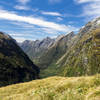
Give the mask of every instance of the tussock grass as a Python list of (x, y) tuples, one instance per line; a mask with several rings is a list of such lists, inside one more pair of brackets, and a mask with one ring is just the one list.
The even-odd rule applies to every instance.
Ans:
[(41, 80), (36, 80), (29, 82), (18, 84), (12, 85), (5, 87), (0, 88), (0, 100), (100, 100), (100, 76), (99, 74), (94, 76), (80, 77), (58, 77), (58, 76), (46, 78)]

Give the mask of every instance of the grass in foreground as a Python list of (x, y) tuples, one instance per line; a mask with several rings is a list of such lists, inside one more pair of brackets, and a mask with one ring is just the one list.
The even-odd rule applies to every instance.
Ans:
[(100, 100), (100, 75), (94, 75), (96, 76), (80, 77), (73, 77), (69, 78), (63, 77), (52, 77), (40, 80), (35, 80), (30, 82), (18, 84), (13, 85), (5, 87), (0, 88), (0, 100)]

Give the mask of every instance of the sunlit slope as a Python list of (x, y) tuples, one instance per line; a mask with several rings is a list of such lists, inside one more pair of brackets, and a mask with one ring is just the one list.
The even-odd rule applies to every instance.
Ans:
[(30, 82), (19, 84), (9, 86), (0, 88), (0, 100), (100, 100), (100, 75), (94, 75), (96, 76), (80, 77), (73, 77), (69, 78), (61, 77), (52, 77), (40, 80), (35, 80)]
[(59, 69), (63, 71), (60, 72), (63, 72), (64, 77), (65, 76), (75, 76), (90, 75), (94, 75), (98, 73), (100, 73), (100, 29), (96, 28), (98, 29), (91, 30), (88, 34), (86, 34), (83, 36), (82, 37), (72, 48), (68, 50), (64, 56), (63, 55), (62, 59), (59, 60), (58, 63), (59, 66), (64, 66)]

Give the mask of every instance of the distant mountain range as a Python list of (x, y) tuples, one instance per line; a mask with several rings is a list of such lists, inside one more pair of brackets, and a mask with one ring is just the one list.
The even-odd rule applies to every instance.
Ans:
[(42, 40), (42, 41), (37, 40), (35, 41), (29, 41), (27, 40), (20, 44), (21, 47), (28, 55), (33, 61), (34, 63), (40, 67), (41, 71), (40, 76), (43, 77), (51, 76), (55, 75), (70, 76), (75, 76), (88, 75), (92, 75), (98, 73), (100, 73), (100, 44), (99, 46), (100, 40), (100, 17), (89, 22), (83, 27), (80, 30), (76, 35), (72, 32), (66, 35), (59, 36), (55, 39), (50, 39), (48, 36), (47, 38)]
[(33, 63), (29, 58), (21, 49), (17, 44), (15, 40), (10, 37), (10, 36), (5, 34), (1, 32), (0, 33), (0, 87), (3, 86), (5, 86), (11, 84), (22, 82), (29, 81), (35, 79), (37, 79), (39, 76), (39, 68), (35, 65)]
[(23, 50), (27, 53), (32, 60), (37, 59), (44, 53), (48, 50), (49, 46), (51, 46), (54, 42), (55, 40), (48, 37), (44, 39), (40, 41), (41, 40), (32, 41), (26, 40), (22, 43), (19, 44)]

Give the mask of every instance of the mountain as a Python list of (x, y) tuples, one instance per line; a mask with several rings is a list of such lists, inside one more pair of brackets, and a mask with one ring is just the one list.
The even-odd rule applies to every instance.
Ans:
[(32, 82), (28, 82), (21, 84), (16, 84), (1, 88), (0, 89), (0, 99), (3, 100), (100, 100), (100, 76), (99, 74), (94, 76), (76, 77), (58, 77), (58, 76), (46, 78), (46, 79), (36, 80), (30, 81)]
[(39, 58), (43, 53), (47, 51), (49, 46), (53, 44), (55, 40), (48, 37), (42, 40), (38, 40), (34, 41), (25, 40), (24, 42), (19, 44), (22, 49), (25, 50), (23, 51), (27, 53), (27, 54), (30, 58), (31, 59), (36, 62), (38, 60), (36, 59), (40, 59)]
[(96, 18), (98, 19), (93, 20), (87, 24), (81, 29), (80, 30), (76, 37), (74, 41), (76, 40), (76, 41), (72, 47), (68, 50), (67, 51), (57, 62), (58, 67), (59, 66), (63, 66), (61, 67), (60, 68), (61, 73), (64, 76), (74, 76), (89, 75), (93, 75), (97, 73), (100, 73), (100, 18)]
[[(62, 35), (57, 37), (52, 44), (53, 45), (49, 45), (46, 51), (43, 52), (41, 56), (41, 52), (39, 55), (40, 55), (38, 59), (35, 61), (34, 62), (38, 65), (41, 70), (40, 75), (41, 77), (45, 77), (57, 75), (64, 76), (74, 76), (89, 75), (93, 75), (97, 73), (100, 73), (100, 44), (99, 46), (100, 40), (100, 35), (99, 37), (100, 31), (100, 18), (97, 18), (89, 22), (84, 26), (80, 29), (80, 30), (76, 35), (72, 32), (66, 35)], [(26, 53), (28, 53), (27, 51)]]
[(46, 67), (46, 68), (52, 63), (58, 60), (58, 58), (60, 58), (66, 51), (69, 47), (67, 46), (69, 46), (69, 42), (74, 35), (74, 33), (72, 32), (67, 35), (65, 35), (61, 36), (63, 35), (57, 37), (53, 45), (49, 47), (48, 51), (44, 53), (44, 55), (40, 57), (39, 62), (39, 64), (38, 64), (41, 68)]
[(27, 81), (34, 80), (32, 79), (37, 79), (38, 77), (39, 72), (39, 68), (35, 65), (33, 63), (28, 57), (21, 49), (17, 44), (15, 40), (10, 37), (10, 36), (5, 34), (1, 32), (0, 33), (0, 86), (5, 86), (11, 84)]
[[(58, 36), (55, 40), (53, 39), (48, 38), (41, 40), (43, 41), (39, 41), (39, 40), (34, 42), (28, 41), (27, 40), (23, 42), (21, 46), (25, 52), (29, 55), (30, 58), (31, 56), (35, 58), (33, 59), (37, 59), (35, 57), (39, 56), (38, 57), (38, 59), (37, 60), (32, 60), (36, 63), (34, 64), (37, 64), (41, 70), (40, 72), (44, 74), (41, 74), (42, 77), (42, 75), (45, 76), (45, 74), (44, 70), (50, 68), (50, 71), (45, 73), (48, 74), (49, 77), (51, 75), (49, 74), (54, 75), (56, 74), (54, 70), (57, 68), (53, 67), (55, 68), (50, 67), (55, 65), (54, 64), (62, 55), (63, 57), (63, 55), (70, 46), (71, 44), (71, 42), (70, 42), (73, 37), (75, 36), (73, 32), (72, 32), (66, 35), (62, 35)], [(34, 53), (34, 51), (36, 55), (33, 56), (32, 53)], [(38, 54), (36, 53), (37, 51), (38, 53)]]
[[(42, 67), (42, 66), (47, 65), (47, 67), (46, 68), (41, 70), (40, 76), (42, 77), (55, 76), (53, 75), (68, 76), (76, 76), (89, 75), (93, 75), (99, 73), (100, 73), (100, 18), (96, 18), (98, 19), (93, 20), (88, 23), (83, 27), (80, 30), (78, 34), (74, 35), (68, 34), (66, 37), (69, 35), (73, 36), (71, 38), (67, 38), (70, 40), (68, 41), (64, 41), (64, 43), (65, 44), (68, 46), (65, 49), (65, 45), (62, 44), (63, 43), (63, 42), (60, 41), (56, 43), (57, 45), (51, 47), (41, 58), (38, 65)], [(62, 45), (59, 46), (59, 43)]]
[(39, 66), (41, 70), (40, 75), (42, 77), (46, 77), (50, 76), (59, 75), (57, 74), (61, 72), (60, 71), (56, 63), (59, 59), (60, 58), (63, 56), (70, 47), (72, 44), (72, 42), (71, 42), (74, 36), (75, 36), (74, 32), (72, 32), (66, 35), (60, 36), (57, 37), (53, 45), (49, 47), (48, 51), (44, 53), (45, 54), (41, 56), (38, 62), (39, 62), (38, 65)]

